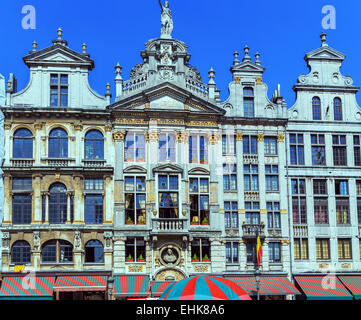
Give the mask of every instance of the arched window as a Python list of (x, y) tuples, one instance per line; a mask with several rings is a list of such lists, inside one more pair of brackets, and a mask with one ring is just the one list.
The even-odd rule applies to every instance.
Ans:
[(42, 260), (43, 263), (68, 263), (73, 261), (73, 246), (70, 242), (63, 240), (50, 240), (43, 244), (41, 252)]
[(342, 120), (342, 103), (340, 98), (336, 97), (334, 100), (334, 120)]
[(31, 159), (33, 156), (33, 137), (32, 133), (28, 129), (22, 128), (17, 130), (14, 134), (13, 143), (13, 158), (26, 158)]
[(85, 262), (88, 263), (103, 263), (104, 261), (104, 253), (103, 246), (101, 242), (97, 240), (91, 240), (86, 243), (85, 248)]
[(243, 94), (244, 110), (244, 117), (254, 117), (254, 93), (253, 88), (249, 87), (245, 87), (243, 90)]
[(312, 110), (313, 120), (321, 120), (321, 103), (319, 97), (313, 97), (312, 102)]
[(68, 156), (68, 138), (67, 133), (62, 129), (58, 128), (51, 131), (49, 137), (49, 157), (52, 158), (67, 158)]
[(67, 219), (67, 200), (66, 187), (60, 183), (56, 183), (51, 186), (49, 190), (50, 194), (49, 197), (49, 224), (62, 224), (66, 223)]
[(14, 264), (19, 265), (30, 264), (31, 262), (31, 248), (28, 242), (24, 241), (16, 241), (13, 245), (11, 249), (11, 263)]
[(104, 139), (102, 133), (97, 130), (91, 130), (86, 134), (85, 139), (85, 159), (104, 159)]

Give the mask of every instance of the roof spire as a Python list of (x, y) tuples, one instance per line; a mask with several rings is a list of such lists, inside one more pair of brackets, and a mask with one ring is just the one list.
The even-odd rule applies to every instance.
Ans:
[(328, 46), (326, 42), (326, 36), (327, 36), (325, 32), (322, 32), (320, 36), (322, 45), (322, 47), (327, 46)]
[(62, 40), (62, 34), (63, 32), (61, 28), (59, 27), (57, 31), (58, 33), (58, 40)]
[(233, 64), (235, 65), (240, 63), (239, 59), (238, 58), (239, 54), (236, 50), (233, 55), (234, 55), (234, 59)]
[(255, 64), (260, 65), (261, 65), (261, 61), (259, 60), (260, 54), (258, 51), (255, 55), (256, 60), (255, 63)]
[(37, 51), (37, 42), (35, 41), (31, 44), (33, 44), (33, 52)]
[(244, 47), (244, 51), (245, 55), (242, 61), (244, 62), (247, 61), (251, 61), (251, 57), (248, 55), (249, 51), (249, 47), (247, 45)]
[(86, 43), (83, 43), (82, 47), (83, 49), (83, 53), (86, 53), (87, 46)]

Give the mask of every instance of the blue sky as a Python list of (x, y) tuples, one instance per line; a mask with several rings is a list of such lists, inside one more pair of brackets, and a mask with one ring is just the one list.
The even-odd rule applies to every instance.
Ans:
[[(292, 87), (301, 73), (309, 73), (303, 56), (320, 46), (320, 32), (325, 31), (328, 35), (326, 43), (347, 55), (341, 70), (342, 74), (353, 76), (355, 86), (361, 85), (361, 43), (360, 39), (361, 27), (361, 1), (353, 0), (259, 0), (255, 1), (243, 0), (169, 0), (174, 22), (173, 37), (186, 43), (192, 56), (190, 63), (198, 68), (201, 73), (204, 82), (208, 83), (208, 71), (212, 66), (216, 72), (215, 80), (224, 101), (228, 96), (228, 84), (231, 80), (229, 69), (233, 61), (233, 52), (238, 51), (243, 57), (243, 49), (246, 44), (250, 47), (250, 54), (254, 60), (254, 54), (259, 50), (261, 63), (266, 68), (264, 79), (269, 88), (268, 97), (276, 89), (277, 83), (281, 83), (281, 91), (289, 107), (293, 105), (295, 97)], [(83, 41), (88, 45), (87, 49), (95, 63), (95, 68), (90, 74), (90, 84), (100, 95), (105, 93), (105, 85), (109, 81), (114, 98), (114, 67), (118, 61), (123, 68), (123, 79), (127, 81), (131, 69), (134, 65), (141, 62), (140, 53), (147, 41), (160, 36), (160, 11), (158, 0), (123, 1), (119, 0), (98, 1), (92, 0), (67, 0), (55, 1), (33, 0), (0, 0), (0, 38), (1, 42), (0, 59), (0, 72), (8, 79), (9, 73), (14, 73), (18, 80), (18, 91), (25, 87), (29, 78), (29, 72), (22, 59), (32, 48), (32, 41), (37, 40), (39, 50), (49, 46), (52, 40), (57, 38), (57, 30), (59, 26), (64, 30), (63, 39), (67, 40), (70, 48), (81, 52)], [(36, 30), (23, 30), (21, 23), (24, 16), (21, 12), (23, 5), (33, 5), (36, 10)], [(321, 24), (324, 15), (320, 12), (325, 5), (333, 5), (336, 9), (336, 30), (323, 30)]]

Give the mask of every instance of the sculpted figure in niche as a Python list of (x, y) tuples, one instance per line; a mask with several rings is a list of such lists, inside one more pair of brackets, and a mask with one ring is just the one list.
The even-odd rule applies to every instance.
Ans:
[(173, 264), (177, 261), (178, 257), (176, 256), (171, 248), (169, 248), (165, 254), (164, 253), (163, 258), (164, 262), (171, 264)]

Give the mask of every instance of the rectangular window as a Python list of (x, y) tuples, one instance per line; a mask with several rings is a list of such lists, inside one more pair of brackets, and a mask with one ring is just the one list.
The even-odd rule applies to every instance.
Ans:
[(336, 197), (336, 221), (338, 225), (350, 224), (350, 220), (349, 203), (349, 199), (344, 197)]
[(359, 135), (355, 135), (353, 136), (354, 148), (354, 165), (357, 166), (361, 166), (361, 154), (360, 141), (360, 137)]
[(313, 180), (313, 193), (316, 195), (327, 195), (327, 181), (325, 180)]
[(334, 135), (332, 136), (333, 144), (333, 155), (334, 165), (337, 166), (346, 166), (347, 164), (347, 157), (346, 140), (346, 136), (344, 135)]
[(146, 258), (146, 247), (145, 242), (143, 238), (127, 238), (126, 242), (125, 243), (125, 248), (126, 262), (144, 262)]
[(125, 179), (125, 224), (133, 224), (144, 225), (146, 222), (146, 212), (145, 208), (146, 200), (146, 177), (142, 176), (126, 176)]
[(164, 162), (164, 161), (168, 161), (175, 162), (176, 160), (176, 152), (175, 139), (175, 135), (173, 134), (167, 133), (165, 134), (160, 134), (159, 137), (159, 161)]
[(267, 206), (268, 227), (270, 229), (281, 229), (281, 222), (280, 207), (279, 202), (267, 202), (266, 206)]
[(352, 252), (351, 243), (351, 239), (338, 239), (338, 259), (341, 260), (351, 260), (352, 258)]
[(294, 241), (294, 259), (297, 260), (308, 260), (308, 239), (306, 238), (295, 238)]
[(361, 225), (361, 181), (359, 180), (357, 181), (356, 182), (356, 187), (357, 203), (357, 210), (358, 220), (358, 224)]
[(192, 262), (209, 262), (211, 258), (210, 251), (210, 243), (208, 239), (200, 238), (196, 239), (194, 239), (191, 243), (191, 252)]
[(264, 147), (265, 147), (264, 151), (265, 155), (277, 155), (277, 138), (275, 137), (264, 137)]
[(24, 178), (20, 178), (14, 177), (12, 180), (12, 189), (15, 191), (31, 191), (32, 189), (32, 178), (28, 177)]
[(62, 74), (51, 74), (50, 77), (50, 105), (53, 107), (67, 107), (68, 105), (68, 75)]
[(326, 165), (325, 152), (325, 140), (324, 135), (320, 134), (312, 134), (311, 137), (311, 142), (312, 160), (312, 164), (315, 165)]
[(31, 194), (14, 194), (12, 198), (12, 222), (14, 225), (23, 224), (30, 224), (32, 219), (32, 198)]
[(272, 263), (277, 263), (281, 262), (281, 244), (278, 242), (270, 242), (268, 246), (269, 250), (269, 262)]
[(223, 183), (224, 191), (236, 191), (237, 189), (237, 168), (236, 164), (223, 164)]
[(253, 136), (245, 135), (243, 137), (243, 154), (257, 154), (257, 144), (258, 140), (257, 136)]
[(225, 203), (224, 201), (225, 219), (225, 228), (228, 229), (238, 229), (239, 225), (238, 211), (238, 207), (237, 202), (232, 202), (226, 201)]
[(292, 199), (293, 224), (307, 224), (306, 196), (305, 179), (292, 179), (291, 181)]
[(189, 163), (197, 163), (204, 164), (208, 163), (208, 140), (206, 136), (200, 135), (191, 135), (189, 138)]
[(319, 260), (330, 260), (330, 240), (328, 239), (316, 239), (316, 259)]
[(88, 224), (102, 224), (103, 222), (103, 195), (86, 195), (85, 198), (85, 223)]
[(178, 176), (170, 175), (158, 175), (158, 187), (159, 217), (162, 218), (179, 218), (179, 213), (178, 190)]
[(236, 136), (233, 134), (228, 134), (226, 135), (222, 135), (222, 155), (235, 155), (236, 153)]
[(290, 164), (293, 165), (304, 165), (304, 145), (303, 134), (290, 134)]
[(100, 178), (86, 178), (85, 180), (84, 187), (85, 185), (85, 190), (103, 190), (104, 188), (104, 180)]
[(256, 248), (256, 242), (254, 241), (250, 241), (246, 243), (246, 249), (247, 259), (247, 263), (256, 263), (257, 259)]
[(209, 178), (199, 178), (191, 177), (189, 182), (190, 186), (189, 189), (190, 203), (191, 201), (190, 208), (190, 217), (192, 225), (198, 225), (200, 224), (205, 225), (209, 225)]
[(278, 169), (278, 166), (276, 165), (267, 165), (265, 166), (265, 170), (266, 176), (265, 174), (266, 184), (266, 191), (278, 191), (279, 189)]
[(130, 132), (126, 134), (125, 143), (125, 161), (128, 162), (145, 162), (145, 137), (143, 133), (138, 133)]
[(239, 262), (239, 257), (238, 242), (226, 242), (226, 263), (229, 264), (235, 264)]
[(329, 223), (328, 212), (328, 201), (327, 197), (314, 197), (314, 212), (315, 224), (327, 224)]
[(259, 190), (258, 177), (258, 165), (244, 165), (244, 191), (257, 191)]

